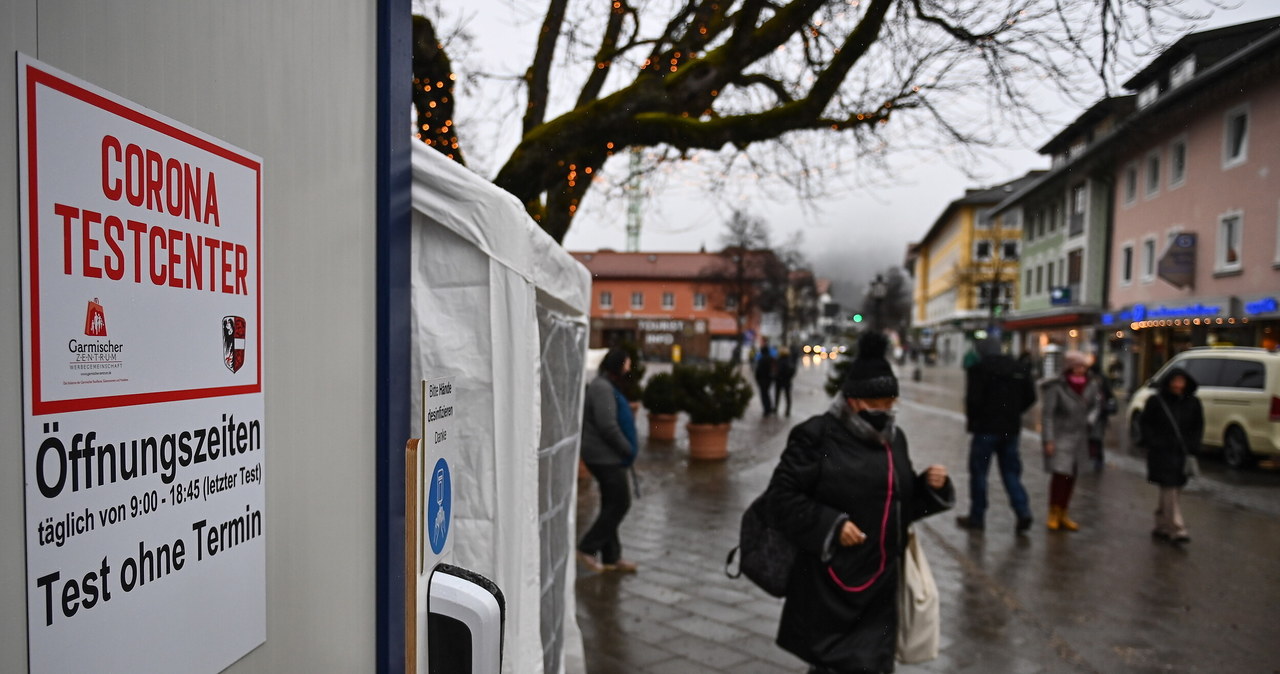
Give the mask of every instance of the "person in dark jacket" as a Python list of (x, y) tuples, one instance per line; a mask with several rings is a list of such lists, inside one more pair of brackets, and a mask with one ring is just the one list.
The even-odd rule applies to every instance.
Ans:
[(775, 389), (775, 400), (773, 408), (775, 412), (782, 408), (782, 402), (784, 394), (786, 399), (785, 416), (789, 417), (791, 413), (791, 407), (792, 383), (796, 370), (795, 360), (791, 350), (787, 347), (783, 347), (779, 352), (775, 367), (774, 385)]
[(763, 339), (756, 359), (754, 370), (754, 376), (758, 386), (763, 409), (764, 416), (770, 416), (775, 412), (773, 395), (771, 390), (774, 381), (776, 365), (776, 359), (767, 337)]
[(1188, 454), (1199, 450), (1204, 427), (1202, 403), (1194, 394), (1199, 384), (1184, 369), (1173, 367), (1158, 381), (1158, 392), (1149, 399), (1139, 417), (1142, 442), (1147, 451), (1147, 466), (1148, 480), (1158, 486), (1160, 491), (1152, 535), (1158, 539), (1184, 543), (1190, 540), (1180, 509), (1180, 494), (1188, 479), (1186, 468)]
[(768, 516), (798, 549), (789, 579), (776, 643), (812, 666), (811, 672), (844, 674), (893, 671), (896, 644), (898, 585), (908, 525), (919, 518), (951, 507), (955, 492), (942, 465), (932, 465), (917, 475), (912, 468), (905, 434), (895, 425), (892, 407), (898, 395), (898, 382), (884, 356), (888, 341), (883, 336), (871, 332), (860, 340), (859, 351), (830, 410), (793, 427), (767, 492)]
[(636, 564), (622, 558), (618, 527), (629, 509), (631, 499), (626, 472), (637, 454), (637, 444), (635, 426), (629, 405), (621, 392), (625, 374), (630, 370), (630, 361), (625, 351), (615, 347), (609, 351), (601, 362), (598, 376), (588, 385), (585, 397), (581, 452), (582, 459), (600, 488), (600, 511), (595, 521), (582, 538), (578, 546), (577, 556), (584, 566), (594, 571), (636, 572)]
[(980, 360), (966, 372), (966, 390), (965, 403), (967, 431), (973, 434), (969, 451), (970, 491), (971, 506), (968, 514), (957, 518), (958, 525), (972, 531), (982, 531), (988, 502), (988, 476), (992, 455), (996, 458), (1003, 484), (1016, 518), (1016, 533), (1026, 533), (1032, 524), (1032, 515), (1027, 494), (1021, 481), (1022, 465), (1019, 450), (1022, 416), (1036, 401), (1035, 387), (1028, 368), (1021, 365), (1010, 356), (1002, 353), (999, 339), (989, 338), (979, 343)]

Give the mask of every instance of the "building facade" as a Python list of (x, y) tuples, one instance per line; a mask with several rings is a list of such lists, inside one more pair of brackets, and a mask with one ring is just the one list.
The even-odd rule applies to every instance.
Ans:
[(1114, 169), (1115, 222), (1110, 273), (1112, 280), (1110, 309), (1100, 320), (1120, 345), (1118, 362), (1130, 387), (1137, 385), (1178, 352), (1197, 345), (1236, 345), (1275, 348), (1280, 344), (1280, 166), (1280, 17), (1186, 36), (1124, 85), (1137, 93), (1138, 109), (1125, 123)]
[(622, 252), (603, 250), (592, 252), (576, 252), (571, 254), (591, 271), (593, 282), (589, 344), (594, 349), (626, 342), (634, 343), (647, 358), (664, 361), (699, 360), (731, 360), (741, 334), (746, 349), (765, 336), (775, 343), (783, 341), (785, 334), (815, 327), (818, 314), (816, 284), (811, 274), (784, 269), (771, 251), (748, 251), (740, 256), (737, 251), (707, 252)]
[(1051, 169), (993, 209), (998, 220), (1013, 217), (1022, 221), (1021, 277), (1015, 310), (1005, 317), (1003, 329), (1012, 335), (1014, 351), (1028, 354), (1038, 363), (1048, 354), (1068, 349), (1099, 351), (1105, 338), (1098, 321), (1107, 301), (1107, 265), (1112, 215), (1111, 163), (1105, 153), (1087, 152), (1103, 139), (1134, 109), (1134, 96), (1107, 98), (1094, 105), (1038, 151), (1051, 157)]
[(1020, 220), (1015, 216), (998, 220), (992, 216), (994, 207), (1044, 172), (1034, 171), (1021, 178), (992, 188), (967, 190), (965, 196), (949, 203), (920, 241), (909, 246), (906, 266), (915, 280), (911, 326), (913, 342), (920, 350), (944, 363), (957, 363), (976, 332), (990, 329), (1011, 306), (1019, 280), (1019, 262), (1022, 233)]

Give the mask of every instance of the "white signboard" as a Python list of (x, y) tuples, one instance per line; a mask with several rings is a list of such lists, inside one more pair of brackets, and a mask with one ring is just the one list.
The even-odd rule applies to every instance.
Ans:
[(265, 640), (265, 473), (261, 266), (262, 161), (234, 147), (20, 54), (18, 60), (25, 439), (27, 587), (30, 663), (32, 672), (220, 671)]

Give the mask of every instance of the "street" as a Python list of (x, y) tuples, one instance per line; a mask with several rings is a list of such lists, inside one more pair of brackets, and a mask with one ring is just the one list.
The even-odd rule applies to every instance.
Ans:
[[(961, 408), (961, 371), (924, 368), (921, 382), (913, 382), (908, 367), (900, 372), (899, 424), (907, 433), (916, 470), (934, 462), (946, 464), (958, 490), (957, 508), (916, 525), (942, 596), (940, 657), (925, 665), (898, 666), (898, 672), (1280, 672), (1280, 647), (1273, 635), (1272, 619), (1280, 594), (1280, 473), (1265, 467), (1241, 474), (1227, 471), (1216, 457), (1204, 457), (1205, 476), (1189, 486), (1182, 504), (1193, 542), (1180, 548), (1150, 538), (1157, 489), (1146, 483), (1142, 459), (1127, 454), (1122, 421), (1111, 431), (1105, 470), (1081, 474), (1070, 512), (1083, 525), (1079, 533), (1048, 532), (1043, 525), (1048, 479), (1042, 468), (1033, 410), (1021, 443), (1026, 484), (1037, 520), (1029, 536), (1014, 535), (1014, 520), (994, 467), (990, 475), (991, 501), (984, 533), (969, 533), (954, 522), (968, 508), (967, 444)], [(781, 604), (744, 578), (733, 580), (723, 574), (725, 556), (736, 543), (740, 514), (766, 485), (791, 425), (825, 409), (829, 401), (821, 387), (829, 364), (802, 367), (795, 382), (795, 407), (791, 418), (761, 418), (758, 399), (734, 428), (727, 462), (690, 464), (683, 435), (674, 443), (646, 443), (637, 468), (643, 485), (621, 529), (625, 556), (639, 564), (637, 575), (591, 574), (580, 567), (576, 588), (588, 669), (592, 674), (690, 672), (805, 672), (805, 665), (773, 644)], [(590, 479), (579, 482), (579, 531), (589, 525), (596, 508), (596, 490)], [(642, 413), (638, 419), (643, 445), (647, 426)]]

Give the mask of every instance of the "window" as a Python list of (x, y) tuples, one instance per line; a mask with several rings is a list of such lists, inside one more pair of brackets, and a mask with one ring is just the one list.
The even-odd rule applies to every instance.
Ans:
[(612, 291), (602, 291), (600, 294), (600, 307), (604, 309), (612, 309), (613, 305)]
[(1134, 162), (1125, 167), (1123, 180), (1124, 198), (1125, 204), (1132, 204), (1136, 200), (1138, 177), (1137, 165)]
[(1017, 240), (1003, 240), (1001, 248), (1001, 260), (1012, 261), (1017, 260), (1019, 255), (1019, 248)]
[(1062, 219), (1062, 205), (1059, 200), (1055, 200), (1051, 208), (1049, 226), (1049, 232), (1055, 231), (1061, 223)]
[(631, 309), (643, 309), (644, 305), (644, 292), (632, 292), (631, 297)]
[(1245, 360), (1224, 359), (1221, 371), (1219, 373), (1219, 384), (1224, 387), (1258, 389), (1263, 389), (1265, 380), (1265, 367), (1262, 362)]
[(1121, 254), (1121, 269), (1120, 277), (1122, 285), (1128, 285), (1132, 283), (1133, 277), (1133, 258), (1134, 248), (1133, 244), (1126, 244), (1122, 247)]
[(694, 294), (693, 301), (693, 309), (705, 309), (706, 305), (706, 294), (699, 292)]
[(1146, 174), (1145, 193), (1147, 197), (1151, 197), (1158, 193), (1160, 185), (1160, 156), (1158, 152), (1153, 152), (1147, 156), (1145, 164), (1146, 168)]
[(1228, 112), (1225, 117), (1223, 159), (1223, 169), (1230, 168), (1243, 163), (1247, 160), (1248, 130), (1248, 106), (1241, 106)]
[(1215, 258), (1215, 271), (1224, 272), (1241, 270), (1242, 215), (1237, 212), (1221, 216), (1219, 220), (1217, 247)]
[(1018, 229), (1021, 225), (1021, 214), (1019, 210), (1010, 210), (1003, 214), (1002, 219), (1002, 227), (1005, 229)]
[(1143, 108), (1149, 105), (1155, 101), (1159, 94), (1159, 87), (1158, 82), (1154, 82), (1141, 90), (1138, 95), (1137, 104), (1137, 108)]
[(1185, 181), (1186, 176), (1187, 142), (1183, 138), (1174, 142), (1170, 148), (1170, 167), (1169, 186), (1172, 188), (1182, 185)]
[(1033, 270), (1027, 269), (1025, 272), (1025, 278), (1023, 290), (1023, 295), (1030, 295), (1033, 290)]
[(988, 229), (991, 225), (991, 209), (987, 208), (977, 209), (975, 217), (976, 227), (982, 229)]
[(1187, 358), (1178, 363), (1201, 386), (1221, 386), (1221, 375), (1226, 359), (1216, 358)]
[(662, 308), (666, 310), (672, 310), (675, 306), (675, 297), (674, 293), (668, 292), (664, 292), (662, 295)]
[(1142, 241), (1142, 281), (1149, 282), (1155, 279), (1156, 259), (1156, 246), (1154, 237), (1148, 237)]
[(984, 239), (980, 239), (975, 242), (974, 253), (974, 257), (976, 260), (983, 261), (990, 260), (992, 256), (992, 245), (990, 240)]
[(1044, 266), (1037, 266), (1036, 271), (1035, 293), (1039, 294), (1043, 292), (1043, 278)]
[(1065, 268), (1066, 268), (1066, 285), (1078, 288), (1082, 280), (1083, 272), (1083, 250), (1078, 249), (1068, 252)]
[(1170, 88), (1181, 86), (1194, 77), (1196, 64), (1194, 53), (1177, 64), (1170, 70)]
[(725, 308), (731, 310), (736, 309), (738, 305), (738, 297), (734, 295), (727, 295), (725, 299)]
[(1087, 206), (1087, 185), (1083, 182), (1071, 188), (1069, 209), (1070, 207), (1069, 230), (1069, 234), (1074, 236), (1080, 234), (1084, 231), (1085, 213)]

